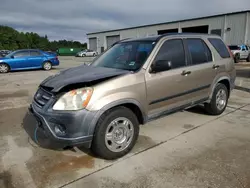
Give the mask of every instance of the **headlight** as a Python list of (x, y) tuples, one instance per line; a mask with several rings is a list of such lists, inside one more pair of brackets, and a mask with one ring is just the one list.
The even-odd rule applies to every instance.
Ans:
[(88, 105), (88, 101), (89, 102), (93, 92), (93, 89), (91, 88), (82, 88), (74, 90), (68, 92), (61, 97), (59, 99), (55, 104), (53, 107), (53, 110), (79, 110), (84, 108)]

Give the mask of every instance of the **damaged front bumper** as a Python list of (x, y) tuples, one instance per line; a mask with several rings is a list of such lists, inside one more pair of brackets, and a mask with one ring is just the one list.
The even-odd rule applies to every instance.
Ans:
[(68, 147), (77, 146), (82, 146), (88, 148), (91, 146), (93, 136), (89, 132), (90, 126), (96, 126), (92, 123), (95, 118), (95, 112), (90, 112), (86, 110), (82, 110), (75, 112), (47, 112), (40, 108), (33, 102), (30, 106), (28, 111), (23, 121), (23, 126), (26, 131), (33, 141), (42, 147), (53, 149), (60, 149)]

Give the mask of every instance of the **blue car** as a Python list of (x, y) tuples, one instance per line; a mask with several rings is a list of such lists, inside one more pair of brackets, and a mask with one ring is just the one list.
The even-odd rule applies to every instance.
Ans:
[(58, 66), (60, 62), (59, 61), (57, 57), (57, 55), (44, 52), (40, 50), (28, 49), (26, 50), (18, 50), (11, 53), (4, 57), (0, 58), (0, 73), (6, 73), (10, 71), (19, 70), (38, 69), (42, 68), (42, 69), (46, 70), (50, 70), (53, 66)]

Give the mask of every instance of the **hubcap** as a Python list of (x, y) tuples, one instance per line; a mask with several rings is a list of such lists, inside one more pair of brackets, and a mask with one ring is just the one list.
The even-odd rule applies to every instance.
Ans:
[(46, 70), (50, 70), (51, 68), (51, 64), (49, 63), (45, 63), (44, 66), (45, 71)]
[(226, 106), (227, 96), (226, 91), (222, 89), (220, 89), (217, 94), (216, 97), (216, 105), (219, 110), (221, 110)]
[(130, 144), (133, 138), (134, 134), (134, 127), (132, 123), (129, 119), (122, 117), (121, 117), (114, 120), (108, 125), (105, 136), (105, 142), (106, 146), (110, 151), (115, 152), (120, 152), (126, 149)]
[(1, 65), (0, 66), (0, 72), (5, 73), (9, 70), (8, 69), (7, 65), (3, 64)]

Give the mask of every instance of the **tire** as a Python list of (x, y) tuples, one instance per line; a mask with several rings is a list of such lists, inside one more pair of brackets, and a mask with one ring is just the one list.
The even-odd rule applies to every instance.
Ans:
[(42, 67), (43, 67), (44, 70), (48, 71), (52, 69), (52, 65), (51, 62), (45, 61), (47, 62), (44, 62)]
[(87, 55), (83, 54), (82, 53), (82, 57), (85, 57)]
[(248, 62), (250, 62), (250, 54), (249, 54), (247, 59), (245, 60)]
[[(104, 113), (101, 117), (97, 123), (91, 148), (94, 154), (104, 159), (111, 160), (119, 158), (125, 155), (130, 152), (130, 151), (134, 146), (138, 138), (139, 132), (139, 123), (137, 118), (135, 114), (129, 109), (125, 107), (116, 107)], [(123, 141), (124, 146), (117, 145), (117, 141), (118, 142), (125, 139), (126, 143)], [(126, 128), (125, 127), (130, 128), (129, 134), (124, 134)], [(124, 125), (125, 121), (128, 122), (127, 126)], [(105, 137), (108, 133), (110, 136)], [(117, 138), (121, 136), (123, 138)]]
[(93, 56), (94, 57), (97, 55), (94, 53)]
[(8, 65), (4, 63), (0, 63), (0, 73), (7, 73), (11, 70), (10, 69), (9, 65)]
[(240, 61), (240, 54), (236, 53), (238, 54), (235, 54), (234, 60), (236, 64), (237, 63)]
[[(224, 84), (218, 83), (215, 88), (213, 94), (212, 98), (210, 102), (211, 103), (205, 103), (205, 110), (206, 110), (208, 114), (213, 115), (219, 115), (223, 113), (226, 108), (228, 102), (229, 92), (227, 88)], [(222, 100), (220, 100), (216, 98), (220, 98)], [(221, 98), (218, 96), (222, 96)]]

